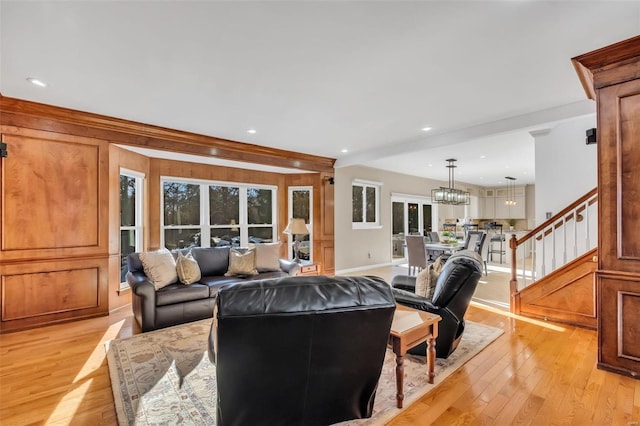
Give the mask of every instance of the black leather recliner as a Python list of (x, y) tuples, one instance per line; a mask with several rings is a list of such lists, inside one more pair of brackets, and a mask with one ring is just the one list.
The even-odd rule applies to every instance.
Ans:
[(352, 419), (370, 417), (395, 309), (395, 303), (390, 286), (382, 279), (375, 277), (290, 277), (229, 285), (221, 288), (216, 297), (213, 320), (209, 340), (209, 358), (216, 365), (217, 381), (217, 426), (250, 425), (326, 425)]
[[(436, 340), (436, 357), (441, 358), (446, 358), (455, 351), (462, 337), (465, 326), (464, 316), (472, 298), (474, 292), (482, 274), (482, 258), (476, 253), (470, 250), (461, 250), (451, 255), (445, 264), (438, 278), (432, 300), (430, 300), (415, 294), (415, 287), (416, 277), (403, 275), (395, 276), (392, 281), (393, 293), (397, 303), (413, 308), (437, 314), (442, 317), (438, 329), (438, 336)], [(425, 355), (427, 345), (423, 343), (411, 349), (409, 353), (419, 355)]]

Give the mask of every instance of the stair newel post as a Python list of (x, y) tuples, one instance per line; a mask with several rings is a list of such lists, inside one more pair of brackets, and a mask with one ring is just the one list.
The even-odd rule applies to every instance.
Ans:
[(510, 309), (512, 313), (517, 313), (519, 307), (517, 307), (516, 294), (518, 290), (517, 287), (517, 263), (516, 259), (517, 241), (516, 234), (512, 234), (509, 242), (509, 246), (511, 250), (511, 269), (510, 292), (511, 301), (510, 305)]

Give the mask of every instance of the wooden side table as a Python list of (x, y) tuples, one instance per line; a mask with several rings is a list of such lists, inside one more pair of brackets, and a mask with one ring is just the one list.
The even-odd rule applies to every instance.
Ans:
[(320, 266), (318, 263), (306, 261), (302, 261), (300, 264), (300, 269), (298, 273), (296, 274), (299, 276), (315, 276), (319, 275)]
[(403, 390), (404, 372), (404, 356), (409, 349), (423, 342), (427, 342), (427, 365), (428, 383), (433, 383), (435, 375), (435, 360), (436, 356), (435, 345), (435, 340), (438, 335), (438, 323), (442, 318), (438, 315), (414, 309), (400, 305), (397, 305), (391, 329), (389, 340), (389, 344), (396, 355), (396, 367), (397, 407), (402, 409), (404, 396)]

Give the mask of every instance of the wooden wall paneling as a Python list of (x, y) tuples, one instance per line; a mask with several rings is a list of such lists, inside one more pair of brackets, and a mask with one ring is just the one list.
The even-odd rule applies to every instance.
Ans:
[(25, 263), (16, 263), (0, 264), (0, 291), (2, 296), (0, 306), (1, 313), (0, 332), (11, 331), (75, 319), (108, 314), (108, 260), (101, 258), (90, 259), (47, 261), (37, 261)]
[(143, 188), (143, 249), (148, 241), (148, 210), (146, 193), (149, 170), (149, 158), (145, 156), (123, 149), (111, 143), (109, 147), (109, 261), (109, 310), (112, 311), (130, 303), (131, 299), (130, 291), (120, 291), (120, 169), (124, 168), (145, 174), (145, 188)]
[(335, 238), (335, 223), (334, 210), (335, 188), (333, 183), (334, 173), (321, 173), (321, 195), (320, 193), (322, 215), (321, 220), (321, 235), (322, 250), (324, 262), (324, 266), (323, 273), (327, 275), (335, 275), (335, 252), (334, 248)]
[(598, 294), (600, 311), (605, 313), (598, 317), (599, 341), (598, 366), (603, 369), (625, 374), (638, 378), (637, 366), (640, 361), (640, 330), (638, 326), (638, 314), (640, 307), (640, 276), (629, 276), (602, 272), (598, 277)]
[(3, 203), (1, 226), (0, 261), (106, 254), (108, 245), (108, 182), (107, 178), (108, 156), (108, 144), (104, 141), (23, 129), (15, 129), (2, 126), (2, 141), (8, 145), (9, 156), (2, 159), (2, 178), (1, 187)]
[[(306, 173), (302, 174), (290, 174), (286, 175), (286, 181), (287, 193), (290, 186), (311, 186), (313, 189), (313, 222), (314, 226), (313, 233), (314, 237), (313, 244), (314, 261), (319, 263), (320, 268), (319, 273), (326, 274), (325, 270), (327, 265), (327, 261), (332, 264), (331, 259), (325, 259), (325, 255), (323, 247), (325, 238), (323, 236), (323, 220), (322, 218), (324, 211), (322, 202), (323, 174), (317, 173)], [(288, 206), (286, 208), (288, 212)]]

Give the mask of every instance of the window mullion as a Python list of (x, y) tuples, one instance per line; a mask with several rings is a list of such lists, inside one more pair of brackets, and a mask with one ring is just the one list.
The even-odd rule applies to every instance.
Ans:
[(209, 184), (200, 184), (200, 196), (201, 202), (200, 209), (201, 237), (201, 247), (210, 247), (211, 241), (210, 213), (209, 211), (210, 207), (209, 196)]
[(240, 227), (240, 247), (248, 247), (248, 215), (247, 208), (248, 198), (247, 194), (248, 188), (245, 186), (239, 186), (239, 217)]

